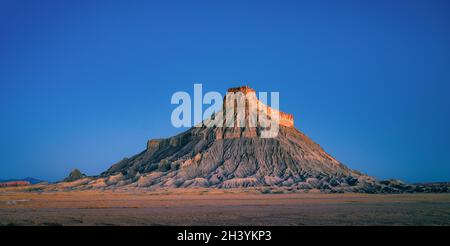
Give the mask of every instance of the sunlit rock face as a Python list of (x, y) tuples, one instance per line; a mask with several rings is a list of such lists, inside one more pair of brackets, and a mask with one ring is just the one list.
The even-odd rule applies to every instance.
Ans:
[[(246, 124), (249, 121), (251, 108), (253, 107), (256, 113), (260, 113), (264, 110), (263, 114), (269, 116), (273, 114), (278, 115), (278, 124), (282, 126), (290, 127), (294, 127), (294, 118), (292, 114), (285, 113), (278, 110), (274, 109), (258, 100), (255, 90), (247, 86), (242, 86), (240, 87), (231, 88), (227, 90), (227, 95), (224, 99), (224, 110), (225, 112), (227, 107), (234, 107), (235, 110), (241, 113), (246, 116)], [(242, 93), (245, 97), (245, 101), (240, 104), (246, 107), (239, 110), (236, 109), (239, 104), (239, 98), (234, 98), (233, 97), (231, 101), (227, 101), (227, 98), (230, 94), (234, 96), (238, 93)], [(231, 105), (235, 103), (236, 105)], [(255, 117), (258, 118), (258, 116)]]

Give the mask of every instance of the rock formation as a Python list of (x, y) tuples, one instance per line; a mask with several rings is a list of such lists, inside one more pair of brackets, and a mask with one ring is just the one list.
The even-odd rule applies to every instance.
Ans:
[[(294, 127), (294, 118), (292, 114), (288, 114), (271, 108), (271, 107), (266, 105), (262, 103), (258, 100), (256, 98), (256, 91), (253, 89), (247, 86), (242, 86), (240, 87), (230, 88), (226, 91), (229, 93), (242, 93), (248, 97), (247, 102), (249, 104), (248, 100), (253, 100), (257, 108), (266, 107), (267, 109), (267, 114), (271, 116), (272, 112), (279, 115), (279, 124), (283, 126), (290, 127)], [(248, 95), (251, 94), (253, 95)]]
[(80, 170), (76, 169), (75, 169), (70, 172), (69, 176), (64, 179), (63, 182), (72, 182), (86, 177), (86, 175), (82, 173), (81, 172)]
[[(194, 127), (178, 135), (165, 139), (153, 139), (148, 141), (146, 150), (130, 158), (126, 158), (115, 164), (97, 178), (103, 180), (105, 184), (117, 186), (148, 187), (153, 188), (162, 187), (169, 187), (173, 188), (186, 187), (238, 188), (247, 187), (281, 187), (292, 190), (305, 190), (316, 189), (332, 192), (356, 191), (373, 192), (380, 191), (385, 185), (381, 184), (371, 177), (352, 170), (325, 152), (321, 147), (295, 128), (292, 115), (280, 112), (280, 123), (278, 136), (274, 138), (261, 138), (260, 134), (264, 127), (253, 127)], [(246, 87), (230, 88), (228, 92), (256, 93), (253, 89)], [(255, 98), (258, 108), (263, 104)], [(270, 115), (271, 108), (266, 111)]]

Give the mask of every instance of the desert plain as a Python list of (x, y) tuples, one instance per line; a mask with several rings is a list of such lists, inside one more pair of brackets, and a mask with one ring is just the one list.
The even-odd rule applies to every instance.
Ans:
[(38, 225), (51, 226), (101, 226), (118, 225), (122, 226), (193, 225), (237, 225), (290, 226), (313, 225), (450, 225), (450, 194), (364, 194), (350, 193), (340, 194), (304, 193), (264, 194), (257, 190), (185, 189), (167, 189), (155, 191), (88, 190), (84, 191), (28, 192), (9, 190), (0, 191), (0, 226)]

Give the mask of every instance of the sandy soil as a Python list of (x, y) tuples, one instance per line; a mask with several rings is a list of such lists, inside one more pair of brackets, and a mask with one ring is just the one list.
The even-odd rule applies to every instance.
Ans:
[(394, 195), (295, 193), (285, 194), (261, 194), (255, 191), (211, 190), (194, 189), (196, 190), (165, 190), (156, 192), (136, 191), (81, 191), (59, 192), (0, 192), (0, 225), (450, 225), (450, 194), (402, 194)]

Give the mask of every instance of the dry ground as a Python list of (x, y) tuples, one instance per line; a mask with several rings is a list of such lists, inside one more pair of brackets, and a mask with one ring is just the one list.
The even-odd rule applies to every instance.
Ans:
[(252, 190), (218, 190), (193, 189), (189, 190), (135, 191), (81, 191), (59, 192), (34, 192), (0, 191), (0, 225), (450, 225), (450, 194), (403, 194), (389, 195), (298, 193), (280, 194), (262, 194)]

